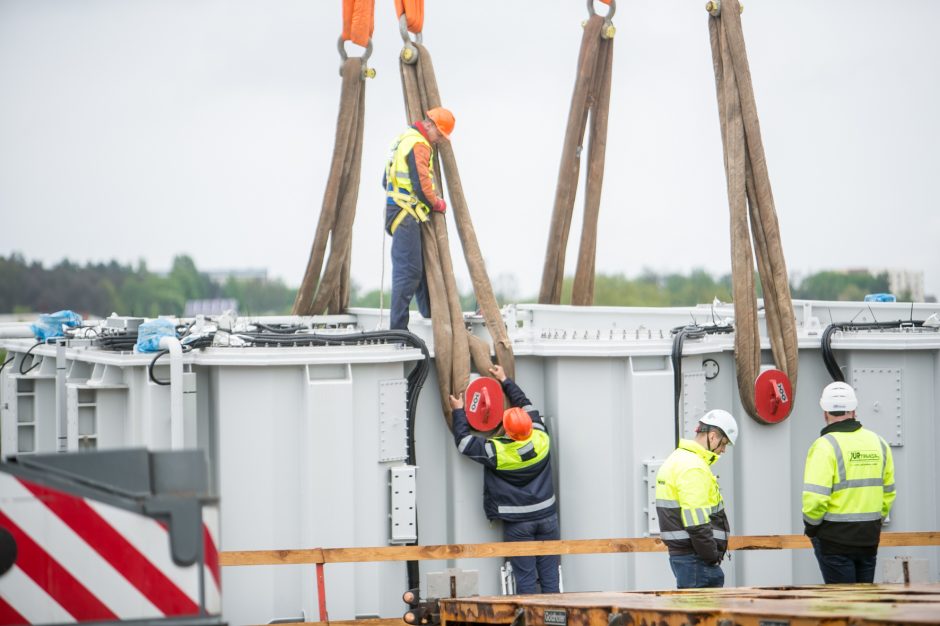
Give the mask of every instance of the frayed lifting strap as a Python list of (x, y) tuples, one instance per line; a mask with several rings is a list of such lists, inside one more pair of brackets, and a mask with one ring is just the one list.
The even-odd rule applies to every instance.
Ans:
[(731, 225), (733, 294), (735, 313), (735, 352), (739, 392), (743, 406), (750, 415), (759, 421), (754, 402), (754, 384), (761, 369), (760, 341), (751, 244), (752, 236), (764, 298), (766, 322), (775, 364), (790, 378), (794, 395), (796, 391), (798, 359), (796, 326), (777, 219), (761, 137), (759, 123), (741, 26), (739, 0), (726, 0), (720, 16), (708, 18), (724, 151)]
[[(481, 339), (466, 331), (450, 251), (445, 218), (441, 213), (433, 212), (430, 221), (421, 225), (425, 269), (431, 305), (436, 367), (438, 375), (442, 409), (449, 427), (453, 424), (448, 395), (462, 393), (468, 385), (471, 359), (478, 373), (486, 376), (491, 365), (489, 346)], [(435, 179), (441, 186), (446, 178), (451, 211), (454, 216), (478, 303), (493, 341), (497, 360), (510, 378), (514, 375), (514, 359), (510, 342), (482, 257), (463, 190), (452, 145), (445, 142), (435, 147), (439, 155), (435, 162), (436, 169), (443, 167), (443, 178), (440, 171), (435, 171)], [(407, 122), (423, 119), (427, 110), (442, 105), (430, 55), (425, 47), (417, 43), (417, 62), (412, 64), (401, 61), (400, 66)], [(442, 187), (438, 193), (443, 197)]]

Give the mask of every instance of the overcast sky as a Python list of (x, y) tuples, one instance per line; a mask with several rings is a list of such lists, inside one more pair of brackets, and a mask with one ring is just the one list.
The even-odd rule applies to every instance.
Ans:
[[(341, 0), (0, 0), (0, 255), (16, 251), (42, 262), (144, 259), (152, 270), (167, 269), (174, 255), (188, 253), (202, 270), (265, 268), (295, 287), (302, 277), (319, 214), (334, 138), (340, 83), (336, 41), (341, 29)], [(940, 1), (749, 0), (742, 18), (763, 136), (789, 270), (797, 275), (828, 268), (891, 267), (925, 271), (927, 293), (940, 294), (940, 209), (937, 193), (940, 134)], [(432, 54), (443, 100), (455, 112), (454, 148), (480, 244), (494, 281), (515, 275), (520, 296), (538, 292), (559, 160), (586, 7), (582, 0), (427, 0), (424, 41)], [(617, 28), (606, 169), (596, 267), (599, 272), (688, 271), (699, 266), (719, 275), (730, 271), (728, 209), (704, 0), (622, 0), (613, 21)], [(363, 172), (353, 246), (352, 277), (367, 290), (380, 284), (383, 245), (381, 176), (388, 145), (405, 126), (397, 59), (401, 46), (392, 0), (378, 0), (372, 65), (378, 76), (367, 83)], [(459, 280), (470, 286), (453, 223), (451, 239)], [(568, 273), (573, 273), (581, 220), (577, 217), (569, 240)]]

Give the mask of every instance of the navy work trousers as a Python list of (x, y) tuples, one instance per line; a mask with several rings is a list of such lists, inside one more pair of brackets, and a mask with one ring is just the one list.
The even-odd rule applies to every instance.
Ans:
[[(413, 297), (417, 300), (418, 310), (425, 319), (430, 317), (430, 302), (424, 266), (420, 224), (410, 215), (404, 218), (392, 235), (391, 259), (392, 263), (392, 284), (390, 310), (390, 330), (408, 330), (409, 308)], [(398, 207), (389, 207), (388, 214), (397, 213)]]
[(709, 565), (695, 553), (686, 555), (669, 556), (670, 565), (676, 578), (678, 588), (699, 588), (724, 587), (724, 573), (719, 565)]
[[(538, 581), (542, 593), (559, 593), (559, 575), (560, 555), (548, 555), (534, 557), (511, 557), (510, 561), (513, 569), (517, 594), (530, 594), (539, 592), (536, 585)], [(560, 540), (560, 532), (557, 514), (552, 515), (538, 520), (513, 522), (503, 521), (504, 541), (508, 542), (542, 540)]]
[(824, 554), (819, 540), (813, 537), (812, 541), (816, 557), (824, 580), (825, 584), (844, 583), (873, 583), (876, 566), (877, 555), (839, 554)]

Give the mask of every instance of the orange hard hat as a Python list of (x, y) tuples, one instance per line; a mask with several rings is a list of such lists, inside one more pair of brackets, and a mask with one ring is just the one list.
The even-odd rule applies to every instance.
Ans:
[(532, 422), (531, 418), (526, 411), (518, 407), (513, 407), (506, 410), (503, 417), (503, 426), (508, 436), (517, 441), (522, 441), (528, 439), (532, 431)]
[(427, 111), (427, 117), (434, 122), (438, 129), (448, 139), (454, 128), (455, 119), (450, 110), (442, 107), (435, 107)]

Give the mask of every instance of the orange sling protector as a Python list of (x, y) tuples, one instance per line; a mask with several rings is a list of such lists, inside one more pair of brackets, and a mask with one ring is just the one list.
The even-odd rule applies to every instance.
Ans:
[(351, 42), (362, 47), (366, 47), (374, 31), (374, 0), (343, 0), (343, 23), (342, 40)]
[(406, 22), (407, 30), (412, 33), (421, 33), (423, 29), (424, 9), (424, 0), (395, 0), (396, 13), (399, 18), (404, 14), (406, 17)]

